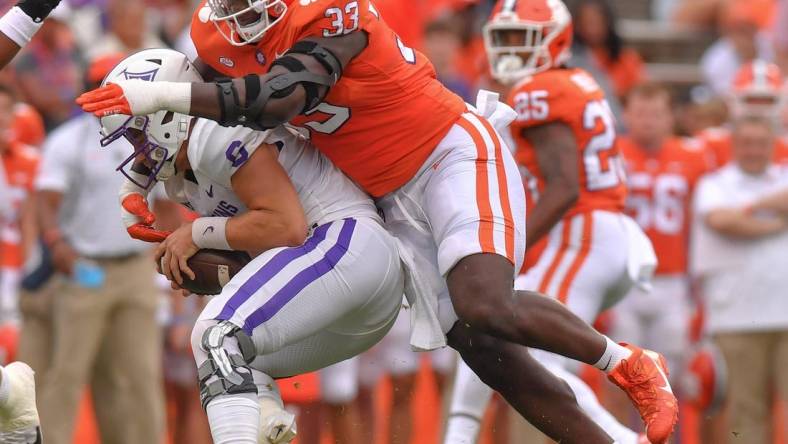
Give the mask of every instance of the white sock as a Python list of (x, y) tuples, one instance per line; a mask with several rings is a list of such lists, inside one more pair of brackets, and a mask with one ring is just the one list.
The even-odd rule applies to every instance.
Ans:
[(474, 444), (478, 437), (482, 418), (492, 396), (493, 390), (481, 381), (476, 374), (460, 359), (458, 364), (449, 413), (444, 444)]
[(590, 387), (578, 377), (564, 367), (568, 359), (536, 350), (531, 350), (532, 356), (552, 373), (566, 382), (574, 394), (581, 409), (618, 444), (636, 444), (638, 439), (637, 433), (623, 425), (601, 405)]
[(206, 409), (212, 436), (215, 444), (257, 444), (260, 418), (260, 408), (256, 394), (252, 393), (241, 393), (243, 394), (225, 395), (219, 396), (210, 401)]
[(606, 336), (605, 335), (606, 343), (606, 348), (599, 360), (593, 365), (606, 373), (610, 373), (621, 361), (628, 358), (632, 353), (628, 348), (616, 343)]
[(10, 395), (10, 381), (8, 381), (8, 376), (3, 366), (0, 366), (0, 407), (4, 407)]

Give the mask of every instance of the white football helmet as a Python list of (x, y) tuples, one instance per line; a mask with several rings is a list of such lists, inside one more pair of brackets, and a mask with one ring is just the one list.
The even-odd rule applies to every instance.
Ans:
[(562, 0), (499, 0), (496, 5), (489, 20), (483, 28), (484, 41), (492, 76), (501, 83), (512, 84), (537, 73), (558, 67), (567, 61), (571, 55), (572, 31), (572, 17)]
[(222, 36), (232, 45), (239, 46), (258, 42), (266, 32), (283, 18), (293, 0), (208, 0), (207, 5), (210, 9), (210, 15), (208, 19), (213, 22)]
[[(105, 147), (121, 137), (125, 137), (134, 147), (134, 152), (117, 167), (131, 182), (147, 190), (155, 180), (166, 181), (175, 173), (174, 160), (181, 146), (188, 136), (193, 117), (183, 114), (166, 111), (159, 111), (145, 116), (110, 115), (101, 118), (101, 146)], [(136, 53), (121, 61), (104, 79), (102, 86), (115, 81), (137, 79), (146, 81), (199, 82), (203, 81), (200, 75), (184, 54), (170, 49), (147, 49)], [(133, 171), (126, 171), (125, 167), (130, 164)]]

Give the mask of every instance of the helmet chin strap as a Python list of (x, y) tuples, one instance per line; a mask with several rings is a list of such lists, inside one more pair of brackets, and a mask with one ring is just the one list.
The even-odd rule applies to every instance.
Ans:
[(172, 155), (165, 160), (156, 175), (156, 179), (163, 182), (166, 181), (177, 173), (175, 162), (177, 156), (183, 144), (188, 138), (192, 122), (194, 117), (186, 115), (183, 115), (178, 123), (175, 147), (172, 150), (168, 149), (168, 154), (172, 151)]

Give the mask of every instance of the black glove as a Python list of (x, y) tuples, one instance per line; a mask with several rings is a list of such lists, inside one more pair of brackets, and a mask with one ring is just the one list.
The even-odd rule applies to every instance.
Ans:
[(59, 4), (61, 0), (20, 0), (17, 6), (27, 15), (32, 18), (34, 22), (39, 23), (43, 21), (55, 7)]

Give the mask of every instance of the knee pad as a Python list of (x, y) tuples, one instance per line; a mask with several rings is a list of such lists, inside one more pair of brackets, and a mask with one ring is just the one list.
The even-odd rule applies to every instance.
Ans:
[(225, 394), (252, 393), (258, 395), (251, 370), (248, 365), (254, 358), (256, 354), (254, 345), (250, 337), (238, 327), (226, 321), (222, 321), (205, 329), (200, 342), (200, 349), (207, 354), (207, 358), (198, 368), (198, 375), (202, 408), (206, 408), (209, 402), (216, 397)]

